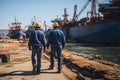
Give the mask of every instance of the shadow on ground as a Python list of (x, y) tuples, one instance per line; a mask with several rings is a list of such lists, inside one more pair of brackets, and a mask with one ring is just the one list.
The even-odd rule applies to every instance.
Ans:
[[(14, 71), (7, 73), (5, 73), (1, 74), (0, 72), (0, 77), (11, 76), (24, 76), (37, 75), (31, 71), (27, 71), (19, 70), (18, 71)], [(41, 69), (40, 75), (41, 74), (57, 74), (57, 72), (51, 71), (52, 70), (48, 71), (50, 69)]]

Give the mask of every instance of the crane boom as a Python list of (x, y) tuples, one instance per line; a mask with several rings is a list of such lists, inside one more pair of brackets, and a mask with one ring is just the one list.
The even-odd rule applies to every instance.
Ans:
[(78, 16), (77, 14), (75, 18), (78, 19), (78, 18), (88, 5), (89, 4), (91, 0), (88, 0), (85, 5), (84, 5), (82, 9), (78, 14)]
[(75, 21), (76, 20), (77, 12), (77, 5), (74, 6), (74, 10), (73, 19), (71, 20)]

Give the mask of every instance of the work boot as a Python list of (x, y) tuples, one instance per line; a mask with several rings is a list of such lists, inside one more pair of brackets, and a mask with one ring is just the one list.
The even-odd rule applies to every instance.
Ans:
[(61, 73), (61, 69), (58, 69), (57, 73)]
[(52, 70), (55, 68), (51, 66), (47, 69)]
[(40, 74), (40, 70), (37, 70), (37, 74)]
[(38, 66), (34, 65), (33, 68), (33, 72), (35, 75), (36, 71), (36, 67)]

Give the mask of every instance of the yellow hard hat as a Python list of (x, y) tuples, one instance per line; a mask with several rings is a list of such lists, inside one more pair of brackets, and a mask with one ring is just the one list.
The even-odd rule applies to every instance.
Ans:
[(52, 26), (55, 27), (59, 27), (59, 23), (58, 22), (54, 22)]
[(40, 28), (41, 26), (42, 25), (38, 22), (36, 22), (35, 25), (36, 28)]

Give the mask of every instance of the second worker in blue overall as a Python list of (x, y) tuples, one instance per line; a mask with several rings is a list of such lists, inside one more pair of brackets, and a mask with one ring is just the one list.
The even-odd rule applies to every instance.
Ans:
[(58, 71), (56, 72), (60, 73), (62, 68), (62, 49), (64, 48), (66, 40), (65, 41), (65, 36), (63, 32), (59, 29), (59, 24), (56, 22), (54, 22), (52, 26), (53, 26), (53, 30), (51, 30), (48, 36), (47, 48), (49, 48), (49, 45), (51, 45), (51, 49), (50, 58), (51, 66), (50, 64), (50, 69), (53, 69), (54, 67), (54, 61), (55, 53), (57, 53), (58, 63)]

